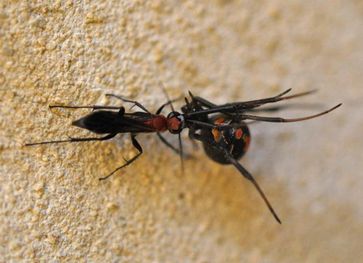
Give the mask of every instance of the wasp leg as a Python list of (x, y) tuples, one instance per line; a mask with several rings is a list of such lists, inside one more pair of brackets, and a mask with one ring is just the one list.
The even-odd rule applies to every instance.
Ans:
[(182, 140), (180, 132), (178, 135), (179, 151), (180, 151), (179, 154), (181, 165), (182, 173), (183, 175), (185, 170), (184, 167), (184, 160), (183, 155), (184, 157), (183, 148)]
[(176, 148), (169, 142), (158, 132), (157, 135), (162, 142), (174, 152), (177, 154), (178, 154), (181, 152)]
[(141, 146), (136, 139), (136, 135), (134, 134), (132, 134), (131, 137), (132, 145), (139, 151), (138, 154), (137, 154), (129, 160), (124, 160), (127, 162), (121, 166), (117, 168), (108, 175), (104, 177), (99, 178), (99, 180), (105, 180), (107, 179), (111, 176), (116, 172), (121, 169), (129, 165), (133, 162), (139, 158), (139, 157), (143, 152), (143, 150)]
[[(173, 146), (170, 142), (166, 140), (164, 136), (163, 136), (159, 133), (157, 133), (157, 135), (162, 142), (169, 148), (174, 152), (177, 154), (180, 154), (180, 150)], [(193, 156), (187, 153), (183, 153), (183, 157), (186, 158), (192, 158)]]
[(118, 95), (112, 94), (106, 94), (106, 96), (111, 97), (113, 97), (121, 100), (121, 101), (134, 104), (130, 109), (131, 109), (135, 106), (139, 107), (141, 109), (147, 113), (151, 114), (142, 104), (137, 101), (134, 100), (130, 100)]
[(61, 108), (78, 109), (91, 109), (95, 110), (102, 109), (112, 109), (119, 110), (123, 107), (115, 106), (107, 106), (97, 105), (79, 106), (61, 105), (50, 105), (49, 108)]
[(68, 140), (64, 140), (46, 141), (42, 142), (30, 143), (25, 144), (25, 146), (30, 146), (46, 144), (51, 144), (71, 142), (76, 142), (95, 141), (99, 141), (108, 140), (116, 136), (116, 132), (115, 134), (109, 134), (103, 137), (99, 137), (81, 138), (74, 138), (70, 137)]

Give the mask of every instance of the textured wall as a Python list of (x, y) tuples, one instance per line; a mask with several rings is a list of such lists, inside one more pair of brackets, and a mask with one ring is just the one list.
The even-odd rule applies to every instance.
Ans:
[[(363, 234), (362, 178), (363, 162), (361, 131), (363, 127), (362, 111), (363, 53), (363, 6), (361, 0), (299, 1), (272, 0), (268, 1), (230, 0), (176, 1), (54, 1), (53, 5), (45, 1), (2, 1), (0, 5), (0, 254), (0, 262), (51, 260), (56, 262), (86, 259), (91, 262), (358, 262), (362, 257), (361, 243)], [(195, 159), (187, 161), (185, 176), (180, 173), (179, 159), (152, 135), (138, 136), (146, 152), (136, 163), (104, 182), (97, 181), (134, 153), (126, 134), (108, 142), (43, 146), (24, 149), (23, 142), (89, 135), (69, 125), (72, 120), (85, 114), (86, 110), (49, 110), (47, 105), (57, 103), (71, 104), (120, 103), (103, 97), (105, 93), (111, 92), (138, 99), (148, 108), (154, 110), (165, 101), (158, 82), (164, 83), (170, 96), (176, 97), (190, 90), (217, 102), (222, 102), (270, 96), (288, 88), (294, 88), (295, 92), (318, 88), (321, 92), (300, 101), (322, 103), (314, 112), (343, 101), (344, 107), (320, 119), (294, 124), (278, 124), (258, 123), (251, 126), (253, 137), (250, 153), (241, 161), (257, 178), (282, 219), (283, 225), (276, 224), (253, 187), (231, 167), (218, 165), (209, 160), (199, 148)], [(278, 114), (282, 116), (300, 116), (314, 111), (307, 109)], [(192, 151), (190, 144), (186, 139), (186, 148)]]

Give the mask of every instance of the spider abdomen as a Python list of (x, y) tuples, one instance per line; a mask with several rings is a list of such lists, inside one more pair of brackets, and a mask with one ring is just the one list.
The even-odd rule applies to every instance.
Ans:
[(210, 129), (202, 129), (201, 134), (208, 142), (203, 143), (204, 150), (208, 157), (217, 162), (221, 164), (230, 164), (230, 162), (225, 155), (225, 151), (229, 152), (233, 157), (233, 158), (237, 160), (241, 159), (243, 155), (247, 152), (250, 142), (250, 133), (247, 125), (243, 122), (235, 122), (230, 120), (222, 115), (218, 115), (212, 118), (212, 123), (223, 126), (224, 124), (228, 124), (228, 127), (220, 129), (216, 128)]

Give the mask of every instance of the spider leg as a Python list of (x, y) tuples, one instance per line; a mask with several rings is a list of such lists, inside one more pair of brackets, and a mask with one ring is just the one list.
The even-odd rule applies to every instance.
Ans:
[(231, 164), (235, 166), (240, 173), (247, 179), (252, 182), (252, 183), (255, 187), (264, 201), (270, 211), (276, 220), (277, 222), (281, 224), (281, 220), (279, 218), (262, 190), (255, 179), (254, 178), (233, 156), (224, 148), (220, 147), (214, 143), (206, 140), (200, 135), (195, 133), (195, 131), (189, 131), (192, 132), (188, 135), (193, 139), (198, 140), (204, 143), (207, 143), (214, 148), (224, 154)]
[(259, 193), (262, 198), (270, 211), (276, 220), (277, 222), (281, 224), (281, 221), (270, 203), (262, 190), (255, 179), (254, 178), (236, 159), (234, 159), (228, 151), (224, 150), (226, 156), (232, 165), (234, 165), (240, 173), (254, 185), (256, 189)]
[(292, 90), (289, 89), (281, 93), (276, 96), (263, 99), (255, 100), (240, 102), (229, 103), (221, 105), (217, 105), (213, 104), (206, 100), (202, 98), (197, 97), (193, 97), (196, 101), (202, 103), (207, 109), (200, 110), (193, 112), (187, 113), (188, 116), (195, 116), (208, 114), (215, 113), (219, 112), (227, 114), (239, 114), (244, 111), (252, 109), (268, 103), (271, 103), (280, 101), (294, 98), (309, 95), (316, 91), (314, 90), (300, 93), (289, 96), (283, 96)]

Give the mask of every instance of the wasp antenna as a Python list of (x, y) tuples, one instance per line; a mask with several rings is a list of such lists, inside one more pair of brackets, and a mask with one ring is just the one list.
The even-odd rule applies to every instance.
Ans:
[(312, 94), (317, 92), (319, 90), (317, 89), (311, 89), (313, 90), (308, 90), (308, 91), (295, 94), (281, 98), (281, 100), (285, 100), (294, 98), (299, 97), (300, 97)]
[(193, 100), (194, 98), (194, 96), (191, 91), (188, 91), (188, 93)]
[(172, 111), (175, 111), (174, 107), (172, 103), (173, 100), (171, 100), (166, 90), (164, 85), (162, 84), (164, 83), (159, 82), (161, 86), (163, 92), (166, 97), (168, 102), (169, 102), (170, 107)]
[(286, 94), (290, 92), (292, 89), (293, 88), (290, 88), (281, 93), (274, 97), (281, 97)]
[(313, 115), (297, 118), (289, 118), (291, 119), (276, 117), (267, 117), (252, 115), (246, 115), (244, 114), (240, 115), (244, 120), (248, 120), (247, 119), (251, 120), (269, 122), (276, 122), (283, 123), (296, 122), (303, 121), (319, 117), (320, 116), (327, 114), (336, 109), (342, 105), (342, 103), (339, 104), (327, 110)]
[(285, 122), (293, 122), (302, 121), (315, 118), (326, 114), (329, 113), (338, 108), (343, 104), (341, 103), (339, 103), (339, 104), (327, 110), (317, 114), (304, 117), (300, 118), (289, 119), (285, 119)]

